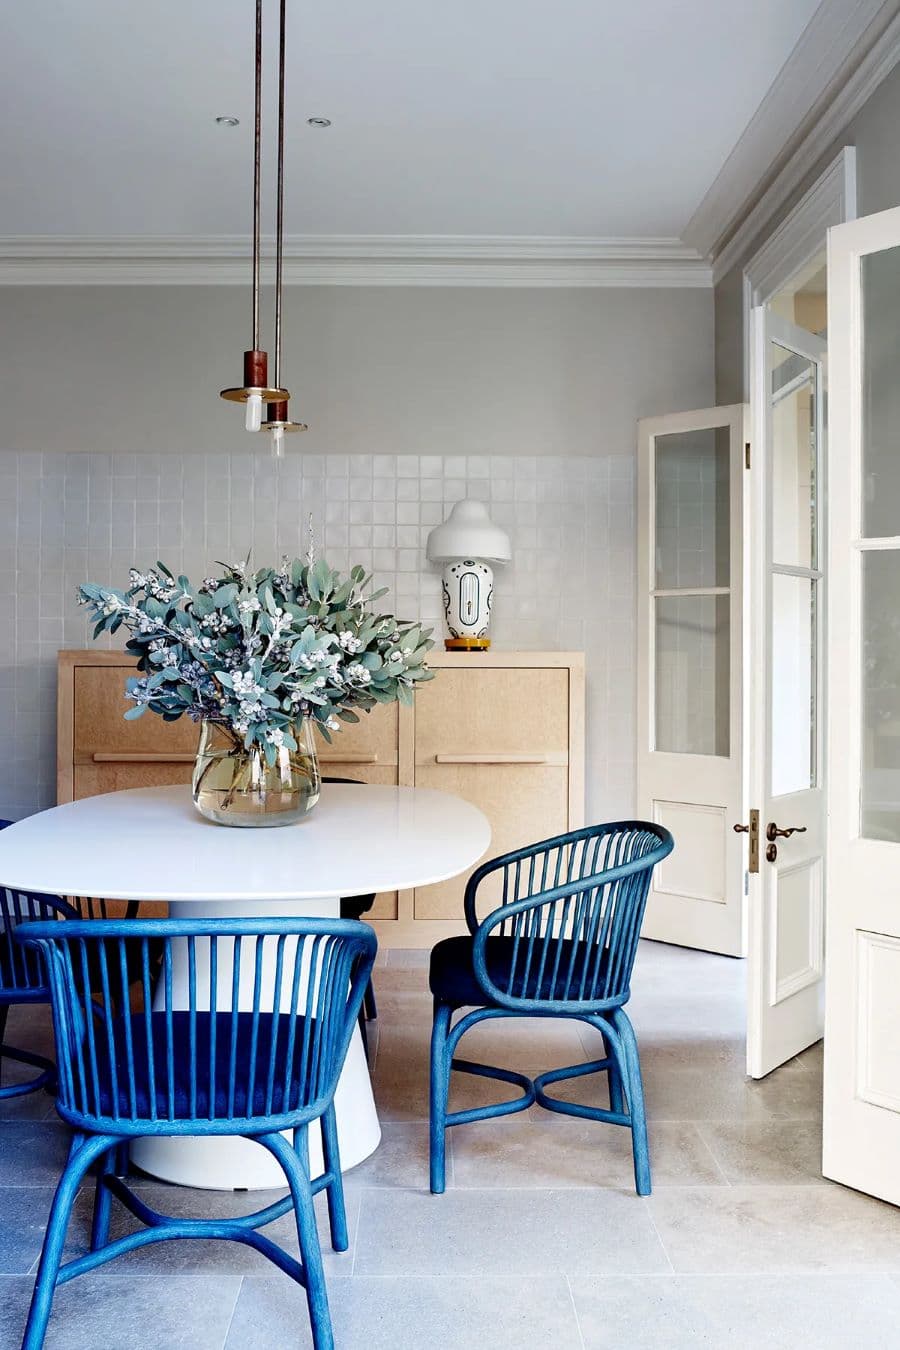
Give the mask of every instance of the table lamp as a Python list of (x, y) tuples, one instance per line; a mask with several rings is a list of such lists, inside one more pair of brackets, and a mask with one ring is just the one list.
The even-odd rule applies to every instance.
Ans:
[(490, 647), (489, 629), (493, 589), (493, 572), (490, 563), (507, 563), (512, 556), (508, 534), (491, 522), (485, 503), (472, 499), (462, 499), (454, 505), (446, 521), (432, 530), (428, 536), (426, 552), (429, 561), (443, 563), (442, 586), (446, 628), (445, 649), (483, 651)]

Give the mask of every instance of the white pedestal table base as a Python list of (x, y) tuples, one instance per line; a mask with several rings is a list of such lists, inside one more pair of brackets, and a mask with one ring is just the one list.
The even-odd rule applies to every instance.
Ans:
[[(154, 1177), (177, 1184), (205, 1189), (228, 1190), (285, 1189), (288, 1183), (280, 1166), (269, 1150), (251, 1140), (232, 1136), (155, 1137), (136, 1138), (129, 1151), (134, 1164)], [(379, 1145), (381, 1134), (361, 1035), (355, 1029), (334, 1099), (342, 1170), (352, 1168), (369, 1156)], [(316, 901), (244, 901), (237, 907), (234, 903), (170, 902), (170, 916), (176, 918), (339, 917), (339, 899), (324, 899)], [(324, 1170), (319, 1125), (310, 1126), (310, 1163), (313, 1178)], [(173, 1004), (188, 1007), (187, 984), (177, 969), (173, 971)], [(264, 975), (269, 952), (266, 947), (263, 961)], [(228, 1005), (219, 1000), (222, 1011)]]

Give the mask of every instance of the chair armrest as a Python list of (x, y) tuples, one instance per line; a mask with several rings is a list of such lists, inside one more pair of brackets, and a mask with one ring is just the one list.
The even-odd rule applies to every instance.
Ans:
[[(650, 874), (653, 864), (645, 854), (629, 861), (588, 876), (577, 878), (519, 900), (503, 903), (486, 916), (473, 930), (473, 967), (476, 980), (489, 1000), (500, 1006), (524, 1011), (538, 1007), (548, 1010), (577, 1007), (585, 1009), (605, 1004), (607, 999), (571, 997), (575, 966), (574, 948), (568, 963), (568, 973), (561, 969), (563, 949), (560, 942), (550, 946), (555, 938), (597, 948), (597, 974), (599, 970), (602, 950), (608, 940), (612, 913), (600, 905), (586, 903), (572, 914), (571, 906), (576, 897), (602, 891), (641, 872)], [(511, 993), (498, 987), (488, 973), (486, 947), (488, 939), (495, 930), (507, 926), (512, 930), (507, 935), (514, 943), (511, 966), (512, 982), (525, 989), (533, 973), (538, 972), (538, 986), (546, 974), (551, 974), (551, 989), (555, 991), (561, 983), (564, 997), (537, 998)], [(474, 911), (474, 900), (479, 878), (477, 872), (473, 877), (472, 906), (467, 908), (467, 922)], [(548, 969), (548, 958), (552, 950), (554, 965)], [(558, 918), (564, 921), (561, 931), (556, 932)], [(541, 910), (550, 911), (544, 919)], [(487, 865), (478, 872), (492, 869)]]

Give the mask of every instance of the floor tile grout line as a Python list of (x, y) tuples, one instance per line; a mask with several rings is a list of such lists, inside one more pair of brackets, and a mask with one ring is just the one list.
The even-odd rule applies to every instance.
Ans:
[(714, 1165), (722, 1177), (725, 1185), (730, 1187), (732, 1183), (729, 1179), (722, 1165), (718, 1159), (701, 1126), (710, 1122), (695, 1122), (695, 1130), (701, 1142), (709, 1154), (712, 1160)]
[(670, 1255), (657, 1226), (652, 1210), (652, 1201), (648, 1196), (646, 1208), (648, 1219), (662, 1251), (671, 1273), (675, 1274), (675, 1268)]
[(362, 1224), (362, 1214), (363, 1188), (361, 1188), (357, 1198), (356, 1213), (356, 1220), (352, 1253), (351, 1258), (350, 1274), (348, 1278), (353, 1278), (356, 1273), (357, 1256), (360, 1238), (360, 1232)]
[(567, 1272), (564, 1272), (564, 1277), (568, 1291), (576, 1326), (581, 1350), (586, 1350), (586, 1345), (578, 1311), (570, 1278)]
[(246, 1276), (242, 1273), (238, 1280), (234, 1303), (222, 1343), (222, 1350), (226, 1350), (227, 1345), (232, 1327), (235, 1317), (238, 1304)]

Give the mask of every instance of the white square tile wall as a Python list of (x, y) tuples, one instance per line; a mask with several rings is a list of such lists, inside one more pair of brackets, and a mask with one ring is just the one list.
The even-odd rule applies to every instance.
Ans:
[(318, 549), (340, 570), (356, 562), (372, 570), (402, 617), (422, 617), (441, 635), (439, 572), (424, 559), (427, 534), (461, 495), (483, 498), (512, 538), (513, 562), (497, 570), (493, 635), (495, 648), (585, 650), (588, 682), (587, 807), (589, 819), (610, 818), (633, 810), (635, 597), (634, 468), (632, 457), (496, 457), (291, 454), (279, 462), (251, 453), (215, 455), (0, 454), (0, 630), (6, 635), (0, 659), (0, 817), (17, 818), (55, 801), (55, 663), (57, 650), (91, 645), (86, 613), (75, 604), (75, 587), (82, 580), (123, 586), (133, 563), (145, 567), (160, 557), (174, 570), (199, 579), (214, 560), (242, 558), (250, 548), (258, 565), (305, 551), (310, 516)]

